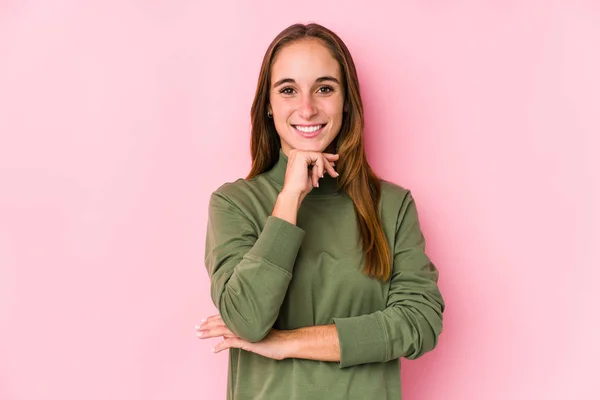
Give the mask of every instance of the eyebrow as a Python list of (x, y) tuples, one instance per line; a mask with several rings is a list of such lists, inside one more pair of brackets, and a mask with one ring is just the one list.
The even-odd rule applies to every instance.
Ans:
[[(340, 82), (335, 77), (329, 76), (324, 76), (316, 79), (316, 83), (320, 83), (326, 81), (331, 81), (340, 84)], [(273, 87), (277, 87), (283, 84), (290, 83), (295, 83), (295, 80), (290, 78), (285, 78), (274, 83)]]

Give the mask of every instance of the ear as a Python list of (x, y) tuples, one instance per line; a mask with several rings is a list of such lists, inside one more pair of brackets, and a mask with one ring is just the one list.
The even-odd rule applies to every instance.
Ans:
[(344, 98), (343, 112), (348, 112), (350, 109), (350, 105), (349, 96), (345, 95)]

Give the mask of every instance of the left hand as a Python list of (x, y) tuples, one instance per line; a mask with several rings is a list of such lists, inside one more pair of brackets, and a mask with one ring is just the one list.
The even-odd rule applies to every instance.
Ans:
[(218, 353), (226, 349), (233, 348), (239, 348), (271, 359), (280, 360), (287, 358), (291, 335), (290, 331), (283, 331), (272, 329), (266, 337), (259, 342), (251, 343), (238, 337), (227, 328), (219, 314), (209, 317), (198, 326), (196, 328), (199, 338), (204, 339), (218, 337), (225, 338), (213, 348), (213, 353)]

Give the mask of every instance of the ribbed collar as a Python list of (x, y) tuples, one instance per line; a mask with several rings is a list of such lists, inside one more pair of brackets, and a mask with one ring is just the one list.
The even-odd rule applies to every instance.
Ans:
[[(334, 178), (325, 172), (324, 178), (319, 179), (319, 186), (312, 189), (308, 196), (317, 196), (338, 194), (342, 191), (337, 186), (338, 178)], [(288, 160), (288, 158), (280, 147), (278, 160), (272, 169), (266, 172), (266, 175), (280, 186), (283, 187)]]

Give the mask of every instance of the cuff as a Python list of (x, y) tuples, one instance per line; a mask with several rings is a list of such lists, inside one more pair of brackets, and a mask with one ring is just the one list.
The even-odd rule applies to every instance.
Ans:
[(340, 345), (340, 368), (362, 364), (376, 362), (383, 362), (388, 361), (386, 356), (387, 352), (387, 346), (383, 329), (380, 318), (376, 313), (354, 317), (344, 318), (334, 318)]
[(261, 233), (251, 250), (247, 254), (252, 256), (267, 260), (268, 262), (289, 272), (291, 272), (303, 239), (305, 234), (304, 230), (282, 219), (273, 216), (269, 216)]

